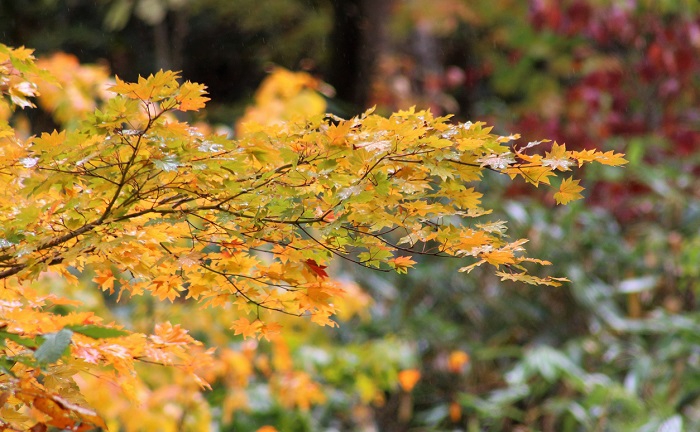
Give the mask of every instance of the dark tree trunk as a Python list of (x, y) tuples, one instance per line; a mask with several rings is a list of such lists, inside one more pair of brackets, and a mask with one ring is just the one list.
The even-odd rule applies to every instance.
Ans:
[(183, 57), (185, 45), (185, 40), (188, 33), (188, 14), (186, 9), (176, 9), (167, 14), (164, 19), (152, 26), (153, 30), (155, 69), (181, 71), (183, 67)]
[(368, 98), (378, 56), (387, 46), (386, 26), (388, 21), (393, 0), (331, 0), (334, 16), (334, 27), (331, 35), (330, 46), (331, 52), (329, 68), (326, 74), (327, 81), (335, 87), (338, 98), (353, 105), (359, 110), (364, 109)]

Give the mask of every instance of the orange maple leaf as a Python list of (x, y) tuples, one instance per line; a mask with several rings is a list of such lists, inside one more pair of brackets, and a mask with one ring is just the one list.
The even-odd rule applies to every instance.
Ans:
[(196, 342), (192, 337), (188, 335), (188, 331), (182, 328), (180, 324), (173, 325), (169, 322), (163, 322), (165, 323), (156, 324), (154, 334), (150, 336), (150, 339), (157, 344), (166, 345), (184, 345)]
[(263, 325), (261, 321), (257, 320), (251, 322), (246, 318), (241, 318), (235, 321), (231, 327), (234, 331), (234, 334), (237, 335), (242, 334), (245, 340), (249, 337), (255, 337), (259, 330)]
[(258, 339), (264, 338), (269, 341), (271, 340), (271, 336), (273, 336), (280, 333), (283, 327), (278, 323), (273, 322), (269, 322), (264, 324), (260, 327), (259, 332)]
[(100, 289), (104, 291), (109, 290), (110, 295), (114, 293), (114, 283), (116, 279), (111, 269), (102, 270), (98, 269), (96, 271), (96, 276), (92, 280), (97, 283)]

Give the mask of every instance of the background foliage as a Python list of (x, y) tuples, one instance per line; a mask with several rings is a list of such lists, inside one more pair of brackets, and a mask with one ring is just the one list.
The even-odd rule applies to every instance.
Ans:
[[(454, 112), (462, 119), (487, 120), (505, 133), (520, 132), (526, 139), (553, 138), (573, 148), (625, 151), (631, 163), (623, 170), (587, 169), (587, 202), (554, 209), (552, 196), (488, 177), (486, 205), (511, 222), (510, 236), (531, 238), (530, 254), (554, 262), (572, 282), (556, 289), (504, 283), (487, 273), (455, 274), (449, 262), (425, 260), (406, 276), (386, 278), (340, 265), (331, 271), (362, 286), (343, 326), (329, 331), (297, 325), (284, 335), (285, 346), (244, 342), (226, 331), (220, 315), (189, 323), (186, 305), (165, 306), (149, 298), (127, 307), (97, 295), (91, 301), (95, 308), (140, 329), (162, 315), (191, 329), (200, 339), (225, 346), (213, 391), (182, 393), (175, 376), (155, 368), (141, 392), (155, 419), (172, 418), (173, 425), (214, 421), (224, 430), (251, 430), (269, 423), (281, 430), (422, 430), (693, 430), (699, 427), (696, 291), (700, 250), (698, 55), (700, 48), (700, 14), (693, 2), (535, 1), (464, 1), (352, 2), (275, 0), (270, 2), (184, 1), (46, 1), (31, 7), (21, 2), (3, 2), (0, 23), (5, 44), (33, 46), (46, 56), (60, 50), (101, 66), (70, 75), (77, 85), (65, 102), (78, 106), (99, 96), (94, 83), (106, 78), (106, 68), (129, 80), (164, 67), (182, 69), (184, 78), (209, 85), (213, 100), (205, 118), (213, 127), (235, 129), (233, 117), (241, 117), (270, 64), (306, 70), (334, 85), (336, 96), (318, 80), (281, 81), (280, 88), (297, 86), (303, 93), (270, 97), (268, 109), (283, 117), (285, 106), (318, 106), (348, 117), (375, 103), (383, 113), (416, 104), (437, 113)], [(294, 383), (308, 387), (306, 392), (287, 392), (287, 397), (271, 398), (265, 385), (273, 371), (291, 370), (284, 364), (294, 363)], [(20, 112), (13, 125), (34, 134), (71, 121), (58, 110), (55, 118)], [(362, 26), (353, 40), (353, 18), (372, 22), (376, 10), (391, 10), (392, 22), (384, 28), (373, 27), (373, 46), (363, 43)], [(373, 73), (355, 71), (361, 82), (349, 84), (333, 71), (352, 70), (353, 58), (372, 55)], [(128, 428), (134, 406), (104, 401), (105, 415)], [(421, 371), (415, 388), (402, 371)], [(78, 63), (64, 58), (63, 71)]]

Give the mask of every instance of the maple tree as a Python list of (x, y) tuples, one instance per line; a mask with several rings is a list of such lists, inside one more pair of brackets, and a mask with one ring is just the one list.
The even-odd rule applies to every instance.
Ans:
[[(476, 185), (489, 170), (538, 186), (551, 186), (555, 174), (592, 161), (616, 167), (626, 162), (620, 153), (570, 150), (556, 142), (542, 155), (531, 150), (547, 141), (517, 145), (518, 135), (497, 136), (482, 122), (454, 124), (427, 111), (408, 109), (383, 118), (371, 110), (351, 119), (319, 114), (268, 125), (248, 123), (238, 139), (207, 133), (180, 120), (172, 113), (200, 110), (208, 100), (204, 85), (180, 81), (178, 73), (161, 71), (131, 84), (115, 78), (111, 97), (73, 127), (23, 139), (5, 122), (1, 130), (0, 174), (2, 179), (0, 245), (2, 372), (3, 427), (11, 430), (34, 423), (80, 431), (107, 425), (81, 398), (72, 375), (84, 372), (119, 385), (128, 394), (136, 391), (136, 361), (161, 364), (179, 369), (202, 387), (208, 387), (202, 372), (213, 354), (178, 324), (158, 323), (150, 336), (129, 331), (81, 309), (77, 302), (33, 289), (50, 275), (77, 284), (78, 276), (89, 272), (98, 288), (121, 298), (150, 294), (161, 300), (191, 299), (205, 306), (230, 308), (230, 327), (245, 338), (272, 339), (281, 331), (280, 316), (306, 316), (320, 326), (337, 326), (333, 318), (343, 293), (341, 284), (329, 277), (326, 268), (336, 258), (376, 271), (404, 273), (416, 263), (411, 257), (421, 255), (464, 260), (463, 272), (489, 263), (501, 279), (556, 286), (566, 279), (528, 275), (525, 263), (550, 264), (524, 255), (525, 239), (509, 240), (505, 222), (489, 220)], [(36, 82), (51, 79), (35, 65), (31, 50), (4, 47), (0, 46), (0, 81), (8, 106), (30, 107), (38, 92)], [(563, 204), (581, 197), (578, 181), (570, 178), (561, 181), (553, 199)], [(418, 375), (405, 373), (414, 384)]]

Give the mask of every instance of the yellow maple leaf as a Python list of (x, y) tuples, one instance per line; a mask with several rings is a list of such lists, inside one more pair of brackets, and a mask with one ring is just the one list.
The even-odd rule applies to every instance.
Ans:
[(27, 48), (23, 46), (20, 46), (22, 47), (12, 49), (10, 50), (13, 56), (17, 59), (23, 61), (31, 60), (34, 59), (33, 52), (34, 54), (34, 49)]
[(579, 151), (575, 151), (567, 152), (570, 156), (578, 161), (578, 166), (581, 167), (584, 163), (589, 162), (596, 160), (597, 151), (593, 149)]
[(163, 71), (162, 69), (154, 74), (149, 75), (148, 79), (139, 78), (139, 84), (142, 80), (146, 82), (151, 86), (159, 91), (172, 89), (177, 87), (177, 78), (179, 78), (179, 74), (177, 72), (169, 71)]
[(526, 273), (518, 273), (500, 272), (500, 271), (495, 274), (500, 277), (502, 281), (510, 280), (511, 281), (536, 285), (561, 286), (561, 282), (569, 282), (568, 278), (550, 277), (550, 276), (543, 278), (538, 277), (530, 275)]
[(197, 111), (200, 109), (205, 107), (205, 103), (211, 99), (203, 95), (206, 94), (206, 86), (186, 81), (180, 88), (179, 94), (175, 98), (179, 103), (177, 109), (181, 111)]
[(346, 138), (352, 127), (353, 123), (349, 121), (344, 121), (337, 124), (338, 125), (333, 124), (329, 126), (328, 130), (326, 132), (327, 136), (331, 139), (331, 143), (335, 145), (341, 145), (346, 142)]
[(484, 140), (476, 138), (459, 138), (457, 141), (457, 149), (464, 152), (473, 151), (483, 147), (485, 143)]
[(583, 163), (595, 161), (605, 165), (616, 166), (623, 165), (628, 163), (623, 154), (610, 151), (604, 153), (593, 149), (588, 150), (567, 152), (571, 157), (578, 160), (578, 164), (579, 168)]
[(407, 273), (407, 269), (413, 267), (413, 265), (417, 263), (411, 259), (411, 256), (401, 256), (388, 260), (389, 265), (393, 267), (398, 273)]
[(59, 132), (55, 130), (51, 133), (42, 133), (40, 137), (36, 137), (32, 139), (32, 143), (35, 149), (41, 150), (42, 149), (46, 149), (63, 145), (66, 139), (66, 131)]
[(502, 264), (511, 264), (515, 263), (515, 258), (512, 250), (504, 248), (504, 249), (497, 250), (489, 252), (486, 252), (482, 254), (484, 260), (489, 263), (497, 267)]
[(617, 166), (625, 164), (629, 162), (623, 157), (625, 155), (618, 153), (614, 153), (614, 151), (609, 151), (599, 155), (596, 159), (596, 161), (604, 165)]
[(558, 192), (553, 195), (558, 205), (559, 204), (567, 204), (568, 202), (580, 199), (584, 196), (579, 193), (585, 189), (579, 185), (580, 180), (574, 180), (571, 176), (567, 179), (563, 180), (561, 184)]
[(551, 152), (546, 152), (545, 156), (542, 160), (542, 165), (550, 168), (554, 170), (568, 171), (570, 166), (575, 163), (569, 159), (569, 155), (566, 150), (565, 144), (560, 145), (555, 142), (552, 147)]
[(310, 317), (311, 321), (321, 326), (337, 327), (339, 325), (334, 321), (329, 317), (333, 314), (334, 310), (320, 310), (311, 314)]
[(522, 176), (527, 182), (537, 187), (542, 183), (549, 185), (550, 183), (549, 177), (556, 175), (549, 166), (515, 166), (507, 169), (505, 172), (513, 179), (518, 175)]
[(115, 82), (117, 83), (108, 89), (112, 92), (123, 95), (131, 99), (136, 99), (145, 100), (149, 99), (152, 93), (152, 89), (144, 83), (142, 86), (136, 83), (129, 83), (121, 80), (115, 74)]
[(459, 243), (455, 246), (466, 253), (470, 253), (472, 249), (480, 247), (490, 243), (491, 239), (488, 234), (482, 231), (475, 231), (471, 229), (467, 229), (460, 232)]
[(559, 144), (555, 141), (552, 146), (551, 151), (545, 153), (545, 158), (567, 158), (566, 151), (566, 145), (564, 144)]
[(520, 152), (517, 153), (517, 154), (519, 158), (526, 162), (527, 162), (533, 166), (538, 165), (540, 165), (542, 161), (542, 156), (538, 154), (535, 154), (531, 155)]

